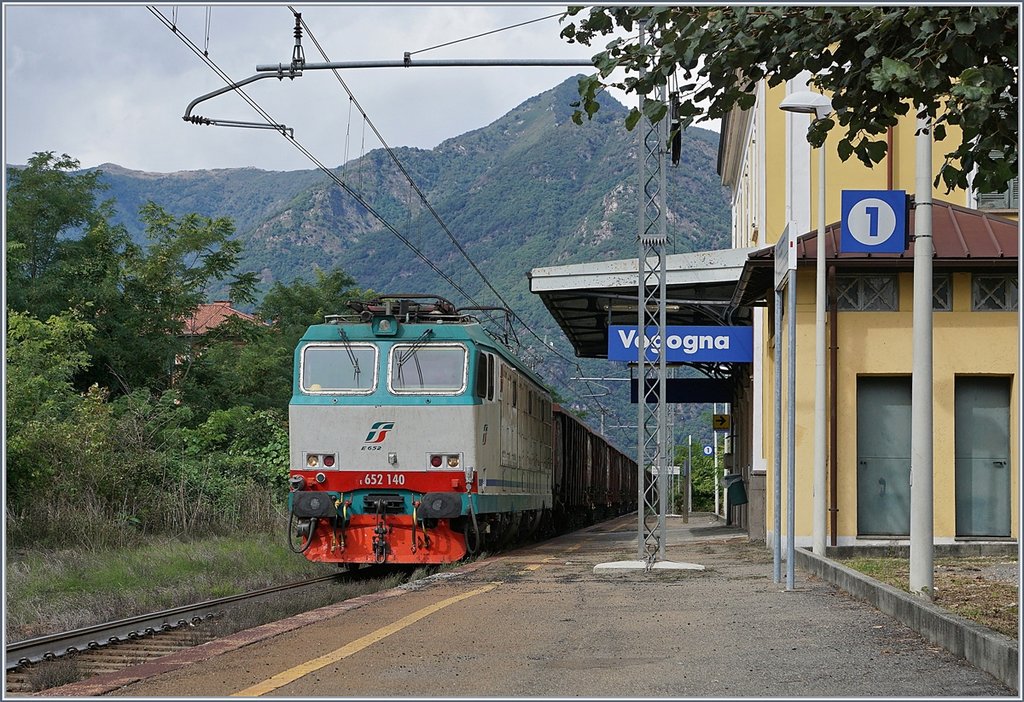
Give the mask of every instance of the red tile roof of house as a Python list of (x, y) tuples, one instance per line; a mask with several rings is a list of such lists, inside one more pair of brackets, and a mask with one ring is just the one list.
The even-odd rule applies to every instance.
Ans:
[(220, 300), (206, 304), (201, 304), (186, 321), (184, 330), (186, 334), (194, 336), (201, 336), (217, 327), (230, 317), (237, 317), (255, 323), (260, 323), (254, 315), (248, 314), (232, 308), (230, 300)]

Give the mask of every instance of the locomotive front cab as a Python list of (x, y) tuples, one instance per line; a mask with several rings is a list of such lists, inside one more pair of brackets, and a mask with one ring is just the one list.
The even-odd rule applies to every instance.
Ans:
[(357, 302), (357, 317), (330, 317), (327, 324), (311, 326), (296, 349), (293, 397), (290, 406), (290, 544), (311, 560), (344, 563), (443, 563), (460, 560), (480, 539), (468, 533), (475, 525), (474, 502), (476, 467), (483, 458), (477, 451), (480, 399), (473, 392), (474, 341), (465, 333), (470, 319), (441, 304), (419, 305), (406, 301), (375, 306)]

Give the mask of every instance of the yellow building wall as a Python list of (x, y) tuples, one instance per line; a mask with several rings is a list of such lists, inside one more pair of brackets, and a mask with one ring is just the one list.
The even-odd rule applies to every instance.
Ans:
[[(1014, 377), (1019, 353), (1017, 314), (1010, 312), (972, 312), (970, 299), (971, 277), (969, 273), (953, 274), (953, 311), (933, 313), (933, 464), (934, 536), (937, 542), (952, 542), (955, 536), (954, 393), (956, 377), (966, 375), (991, 375)], [(900, 273), (899, 278), (899, 312), (838, 312), (838, 361), (836, 407), (839, 429), (837, 438), (838, 536), (850, 538), (857, 536), (857, 378), (861, 376), (911, 376), (913, 351), (913, 282), (911, 273)], [(1019, 383), (1014, 382), (1011, 387), (1011, 533), (1015, 538), (1019, 532), (1019, 474), (1016, 458), (1019, 452), (1019, 435), (1012, 428), (1018, 426)], [(811, 534), (810, 516), (805, 514), (806, 519), (797, 523), (796, 534)], [(804, 355), (813, 365), (813, 345), (811, 349)], [(807, 288), (813, 287), (813, 277), (807, 274)], [(812, 457), (808, 449), (806, 456), (808, 471)]]
[[(934, 535), (937, 542), (950, 542), (955, 535), (954, 454), (954, 385), (956, 376), (989, 374), (1015, 377), (1019, 355), (1017, 313), (970, 312), (970, 273), (954, 275), (954, 311), (933, 314)], [(838, 421), (838, 540), (845, 543), (857, 537), (857, 511), (856, 376), (912, 374), (912, 275), (900, 273), (900, 311), (887, 313), (839, 312), (837, 413)], [(813, 264), (800, 270), (797, 299), (797, 331), (795, 541), (801, 545), (810, 545), (812, 530), (815, 278)], [(775, 244), (786, 225), (786, 114), (777, 107), (787, 92), (784, 85), (765, 89), (764, 126), (764, 179), (761, 184), (766, 215), (759, 244)], [(826, 223), (833, 223), (841, 218), (841, 191), (846, 190), (886, 189), (888, 177), (886, 159), (869, 169), (853, 156), (844, 163), (837, 156), (838, 126), (826, 142)], [(784, 398), (780, 425), (774, 409), (773, 304), (770, 300), (763, 345), (762, 453), (767, 459), (765, 519), (768, 534), (774, 530), (774, 445), (778, 425), (784, 427), (789, 412)], [(915, 193), (916, 118), (910, 114), (893, 130), (892, 189)], [(1013, 382), (1011, 404), (1012, 537), (1018, 537), (1019, 487), (1018, 382)], [(811, 223), (817, 223), (819, 152), (810, 150)], [(950, 128), (946, 140), (933, 143), (933, 174), (943, 164), (945, 152), (960, 139), (956, 128)], [(785, 437), (782, 433), (782, 535), (786, 534), (787, 451)], [(969, 205), (966, 191), (946, 192), (942, 185), (932, 190), (933, 198), (964, 206)], [(788, 352), (785, 317), (783, 321), (783, 390), (787, 383)], [(740, 187), (757, 187), (749, 181)]]

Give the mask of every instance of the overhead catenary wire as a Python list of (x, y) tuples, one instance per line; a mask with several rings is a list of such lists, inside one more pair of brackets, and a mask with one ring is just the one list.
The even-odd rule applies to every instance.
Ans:
[(554, 14), (522, 22), (508, 26), (467, 37), (462, 38), (422, 49), (416, 51), (408, 52), (409, 56), (456, 44), (461, 42), (479, 38), (500, 32), (516, 28), (549, 19), (562, 16), (564, 13), (560, 12)]
[[(517, 321), (534, 337), (543, 343), (543, 339), (526, 323), (504, 298), (472, 259), (419, 187), (397, 155), (384, 138), (357, 100), (337, 69), (330, 69), (364, 118), (364, 125), (368, 124), (384, 149), (417, 194), (421, 202), (469, 264), (495, 296)], [(326, 63), (330, 60), (323, 48), (305, 21), (292, 5), (287, 8), (299, 19), (305, 32)], [(545, 344), (546, 349), (578, 368), (578, 364), (555, 351)]]
[[(293, 137), (282, 132), (283, 136), (308, 159), (350, 195), (388, 230), (397, 237), (433, 270), (468, 300), (478, 305), (474, 298), (433, 262), (380, 213), (367, 202), (353, 189), (303, 145)], [(229, 85), (234, 85), (234, 81), (188, 37), (176, 27), (158, 10), (152, 6), (146, 8), (153, 14)], [(254, 100), (241, 89), (236, 88), (235, 92), (245, 99), (270, 125), (277, 125), (272, 117)]]
[[(235, 87), (235, 91), (270, 125), (278, 131), (298, 150), (358, 203), (454, 289), (477, 307), (482, 307), (472, 295), (443, 271), (380, 213), (294, 137), (277, 128), (278, 124), (260, 105), (240, 88)], [(350, 99), (350, 108), (353, 103), (364, 118), (364, 128), (368, 124), (383, 146), (416, 192), (424, 206), (439, 224), (456, 247), (487, 286), (502, 303), (507, 311), (527, 332), (541, 343), (545, 350), (583, 373), (579, 363), (567, 357), (547, 344), (540, 336), (508, 303), (474, 262), (427, 199), (365, 112), (336, 69), (332, 69)], [(207, 49), (202, 50), (152, 5), (146, 8), (229, 85), (235, 85), (234, 81), (209, 57), (208, 40), (209, 16), (207, 20)], [(326, 62), (327, 56), (299, 13), (289, 6), (289, 10), (299, 19), (303, 27)], [(598, 405), (602, 412), (607, 411), (598, 400)]]

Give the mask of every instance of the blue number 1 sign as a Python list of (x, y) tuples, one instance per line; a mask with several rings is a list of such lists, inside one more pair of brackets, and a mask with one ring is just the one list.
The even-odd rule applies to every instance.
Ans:
[(907, 197), (905, 191), (844, 191), (842, 193), (842, 210), (840, 251), (846, 253), (852, 252), (867, 253), (901, 253), (907, 249)]

